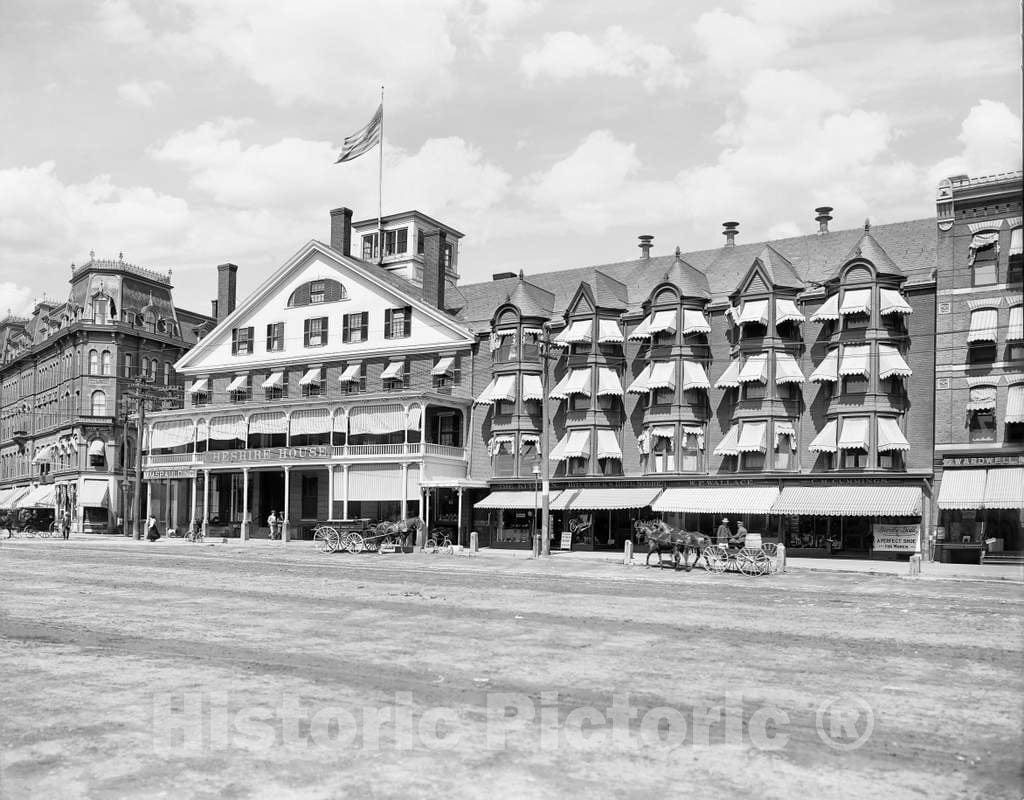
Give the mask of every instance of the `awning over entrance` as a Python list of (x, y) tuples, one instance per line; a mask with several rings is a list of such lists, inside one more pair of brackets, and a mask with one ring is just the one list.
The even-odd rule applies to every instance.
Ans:
[(850, 516), (919, 516), (921, 511), (921, 488), (902, 486), (844, 486), (828, 485), (823, 486), (785, 487), (772, 507), (771, 513), (786, 515)]
[(52, 484), (41, 484), (31, 489), (17, 500), (13, 507), (20, 508), (49, 508), (54, 506), (55, 502), (55, 486)]
[(757, 514), (768, 513), (779, 494), (778, 488), (772, 487), (707, 486), (709, 487), (669, 487), (652, 504), (652, 509), (659, 512), (670, 511), (681, 512), (723, 514), (732, 513), (748, 513)]
[[(542, 503), (542, 496), (540, 492), (526, 491), (493, 491), (474, 505), (476, 509), (503, 509), (518, 510), (540, 508)], [(553, 492), (550, 499), (554, 499), (560, 492)]]
[(987, 478), (984, 497), (984, 508), (989, 509), (1017, 509), (1024, 508), (1024, 467), (1002, 467), (987, 470)]
[(0, 491), (0, 509), (4, 510), (8, 510), (15, 507), (15, 503), (28, 492), (30, 487), (18, 487)]
[(937, 502), (938, 508), (951, 510), (960, 509), (979, 509), (983, 507), (985, 494), (986, 476), (986, 471), (982, 469), (948, 469), (943, 472)]
[(568, 508), (574, 510), (599, 510), (640, 509), (650, 505), (662, 490), (658, 488), (588, 488), (575, 491), (567, 490), (566, 494), (572, 495), (568, 500)]
[(82, 483), (82, 487), (78, 497), (80, 504), (84, 507), (98, 507), (105, 508), (109, 506), (109, 498), (108, 485), (107, 481), (93, 480), (85, 479)]

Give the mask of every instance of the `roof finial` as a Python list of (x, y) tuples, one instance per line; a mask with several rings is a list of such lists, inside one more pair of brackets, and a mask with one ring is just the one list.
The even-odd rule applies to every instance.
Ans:
[(76, 268), (76, 266), (75, 262), (71, 262), (71, 271), (74, 272)]
[(90, 260), (94, 260), (95, 258), (95, 250), (91, 249), (90, 252)]
[(864, 230), (865, 232), (869, 232), (871, 227), (870, 219), (866, 217), (864, 224)]
[(681, 257), (681, 248), (677, 245), (675, 249), (675, 257), (678, 259), (682, 258)]

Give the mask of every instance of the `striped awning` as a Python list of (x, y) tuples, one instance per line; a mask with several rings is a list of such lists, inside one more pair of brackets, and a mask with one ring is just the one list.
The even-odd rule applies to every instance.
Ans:
[(208, 392), (208, 378), (201, 378), (194, 381), (186, 391), (190, 394), (196, 394)]
[(669, 487), (652, 504), (652, 510), (659, 512), (673, 511), (678, 512), (723, 514), (732, 513), (768, 514), (779, 495), (779, 490), (774, 487), (743, 487), (695, 486), (693, 487)]
[(940, 509), (954, 510), (961, 509), (980, 509), (984, 507), (986, 484), (986, 471), (982, 469), (945, 469), (942, 475), (937, 500), (937, 504)]
[(522, 396), (524, 400), (543, 400), (544, 394), (541, 377), (542, 376), (534, 374), (524, 374), (522, 377)]
[(287, 433), (288, 427), (288, 419), (282, 411), (281, 413), (264, 413), (252, 415), (249, 420), (249, 435), (266, 435), (283, 434)]
[(888, 417), (877, 417), (877, 446), (878, 452), (903, 451), (910, 451), (910, 445), (899, 425), (898, 421), (894, 418)]
[[(541, 508), (542, 504), (542, 493), (530, 491), (500, 491), (493, 491), (474, 505), (476, 509), (504, 509), (519, 510)], [(549, 503), (561, 493), (560, 491), (550, 492)]]
[(53, 445), (43, 445), (37, 449), (32, 461), (33, 464), (49, 464), (51, 461), (51, 453), (53, 449)]
[(677, 317), (677, 310), (663, 310), (655, 311), (651, 319), (649, 327), (650, 334), (655, 334), (663, 332), (673, 333), (676, 329)]
[(838, 424), (837, 420), (831, 420), (826, 423), (825, 427), (821, 430), (808, 446), (808, 450), (813, 453), (833, 453), (837, 452), (837, 438)]
[(837, 294), (827, 298), (820, 308), (810, 316), (811, 322), (834, 321), (839, 320), (839, 299)]
[(587, 319), (572, 321), (569, 325), (555, 336), (553, 342), (560, 345), (575, 344), (586, 342), (590, 342), (592, 337), (592, 320)]
[(362, 362), (348, 363), (339, 377), (339, 382), (346, 383), (350, 383), (359, 381), (361, 376)]
[(514, 375), (500, 375), (494, 377), (480, 395), (474, 400), (475, 404), (492, 404), (499, 400), (513, 400), (516, 395), (516, 380)]
[(898, 348), (892, 345), (878, 343), (879, 361), (879, 378), (884, 379), (892, 377), (908, 377), (913, 374), (911, 369), (904, 359)]
[(683, 379), (682, 388), (684, 391), (692, 389), (710, 389), (710, 384), (703, 366), (699, 362), (688, 361), (683, 361)]
[(989, 509), (1019, 509), (1024, 507), (1024, 467), (1001, 467), (988, 469), (984, 497), (984, 508)]
[(312, 367), (307, 370), (299, 381), (299, 386), (306, 386), (321, 381), (322, 377), (322, 367)]
[(284, 371), (274, 371), (261, 384), (261, 388), (268, 389), (283, 386)]
[(565, 399), (574, 394), (590, 396), (591, 392), (590, 383), (591, 369), (588, 367), (569, 371), (550, 392), (550, 397), (557, 399)]
[(608, 429), (597, 429), (597, 458), (601, 459), (610, 458), (620, 460), (622, 459), (622, 452), (615, 431)]
[(598, 319), (598, 342), (603, 344), (606, 343), (622, 343), (624, 340), (624, 336), (617, 320), (611, 319)]
[(738, 444), (739, 436), (739, 425), (732, 425), (719, 444), (714, 449), (713, 454), (721, 456), (734, 456), (739, 454)]
[(661, 492), (661, 488), (585, 488), (572, 493), (568, 500), (568, 508), (574, 510), (600, 510), (641, 509), (650, 505)]
[(880, 315), (899, 314), (909, 314), (913, 313), (913, 309), (904, 298), (897, 290), (883, 288), (879, 290), (880, 292)]
[(737, 378), (738, 383), (758, 382), (763, 383), (767, 383), (767, 353), (758, 353), (749, 357), (744, 364)]
[(240, 391), (247, 388), (249, 377), (247, 373), (242, 375), (236, 375), (228, 385), (226, 391), (230, 393)]
[(644, 393), (649, 391), (649, 382), (652, 369), (652, 364), (648, 363), (636, 378), (632, 381), (627, 389), (627, 393)]
[(754, 300), (743, 303), (738, 322), (741, 323), (754, 323), (767, 325), (769, 317), (768, 312), (768, 300)]
[(686, 335), (701, 333), (710, 333), (711, 328), (703, 312), (698, 309), (683, 309), (683, 326), (682, 333)]
[(846, 290), (843, 294), (843, 298), (839, 310), (840, 315), (845, 315), (866, 314), (870, 313), (871, 301), (871, 289), (857, 289), (855, 290)]
[(789, 321), (802, 323), (806, 321), (804, 316), (798, 309), (794, 301), (790, 299), (777, 299), (775, 303), (776, 317), (776, 325)]
[[(381, 380), (400, 380), (403, 376), (405, 368), (405, 362), (402, 360), (396, 360), (389, 363), (382, 372), (381, 376)], [(306, 376), (303, 377), (304, 381)]]
[(838, 372), (843, 376), (860, 374), (867, 378), (870, 374), (869, 358), (870, 354), (870, 345), (848, 345), (844, 346), (842, 357)]
[(0, 509), (7, 510), (15, 508), (18, 501), (21, 498), (32, 488), (30, 487), (19, 487), (6, 490), (0, 495)]
[(810, 377), (810, 382), (821, 383), (834, 383), (838, 381), (839, 351), (837, 348), (829, 351), (824, 360), (815, 368)]
[(560, 461), (570, 458), (589, 458), (590, 452), (590, 430), (573, 430), (566, 433), (553, 448), (549, 456), (551, 461)]
[(20, 508), (52, 508), (55, 504), (56, 489), (54, 484), (39, 484), (31, 489), (17, 500), (13, 507)]
[(1024, 423), (1024, 383), (1017, 383), (1009, 386), (1007, 396), (1007, 403), (1005, 417), (1005, 423)]
[(1024, 341), (1024, 305), (1018, 304), (1010, 307), (1009, 312), (1009, 319), (1006, 337), (1006, 341)]
[(741, 365), (739, 359), (733, 359), (719, 379), (715, 383), (715, 388), (738, 388), (740, 384), (738, 379)]
[(756, 422), (746, 422), (742, 423), (740, 434), (737, 445), (737, 450), (742, 453), (745, 452), (766, 452), (765, 439), (767, 424), (764, 420)]
[(666, 389), (675, 389), (675, 361), (668, 361), (666, 362), (654, 362), (651, 366), (651, 372), (647, 382), (648, 388), (651, 389), (661, 388)]
[(794, 356), (788, 353), (778, 351), (775, 353), (776, 383), (779, 385), (787, 383), (804, 383), (804, 376)]
[(997, 342), (998, 314), (997, 308), (986, 308), (974, 309), (971, 313), (970, 327), (967, 336), (968, 343), (987, 341)]
[(849, 450), (867, 450), (869, 446), (869, 417), (848, 417), (843, 419), (838, 440), (838, 449)]
[(93, 480), (83, 479), (81, 490), (78, 495), (78, 501), (81, 506), (85, 507), (104, 508), (109, 507), (109, 483), (105, 480)]
[(920, 487), (902, 486), (858, 486), (826, 485), (822, 486), (807, 486), (785, 487), (771, 508), (772, 514), (830, 516), (920, 516), (922, 495)]
[(597, 397), (611, 396), (623, 397), (623, 390), (621, 382), (616, 372), (609, 368), (605, 367), (598, 367), (598, 378)]
[(455, 357), (441, 357), (431, 370), (431, 376), (444, 376), (454, 372), (455, 364)]
[(149, 447), (152, 449), (171, 448), (192, 444), (195, 433), (195, 426), (191, 420), (179, 420), (155, 424), (150, 433)]

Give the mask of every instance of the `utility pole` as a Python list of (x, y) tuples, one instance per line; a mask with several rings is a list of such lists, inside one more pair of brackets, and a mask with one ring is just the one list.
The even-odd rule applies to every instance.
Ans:
[(543, 367), (542, 377), (543, 395), (541, 402), (542, 407), (541, 456), (542, 483), (541, 552), (543, 557), (550, 557), (550, 460), (549, 455), (550, 417), (548, 392), (549, 388), (549, 361), (550, 339), (549, 322), (542, 323), (541, 352)]
[(131, 381), (130, 387), (125, 393), (126, 400), (135, 403), (136, 429), (136, 455), (135, 460), (132, 505), (132, 537), (137, 540), (141, 539), (140, 516), (144, 426), (147, 405), (164, 400), (168, 397), (168, 387), (157, 387), (153, 385), (154, 379), (147, 375), (139, 375)]

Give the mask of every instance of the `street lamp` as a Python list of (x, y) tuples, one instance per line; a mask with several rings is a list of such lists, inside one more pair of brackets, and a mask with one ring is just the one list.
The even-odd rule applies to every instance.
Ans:
[(535, 462), (532, 467), (532, 474), (534, 478), (534, 500), (533, 504), (531, 542), (537, 534), (537, 498), (539, 487), (539, 482), (541, 474), (541, 468), (539, 463)]

